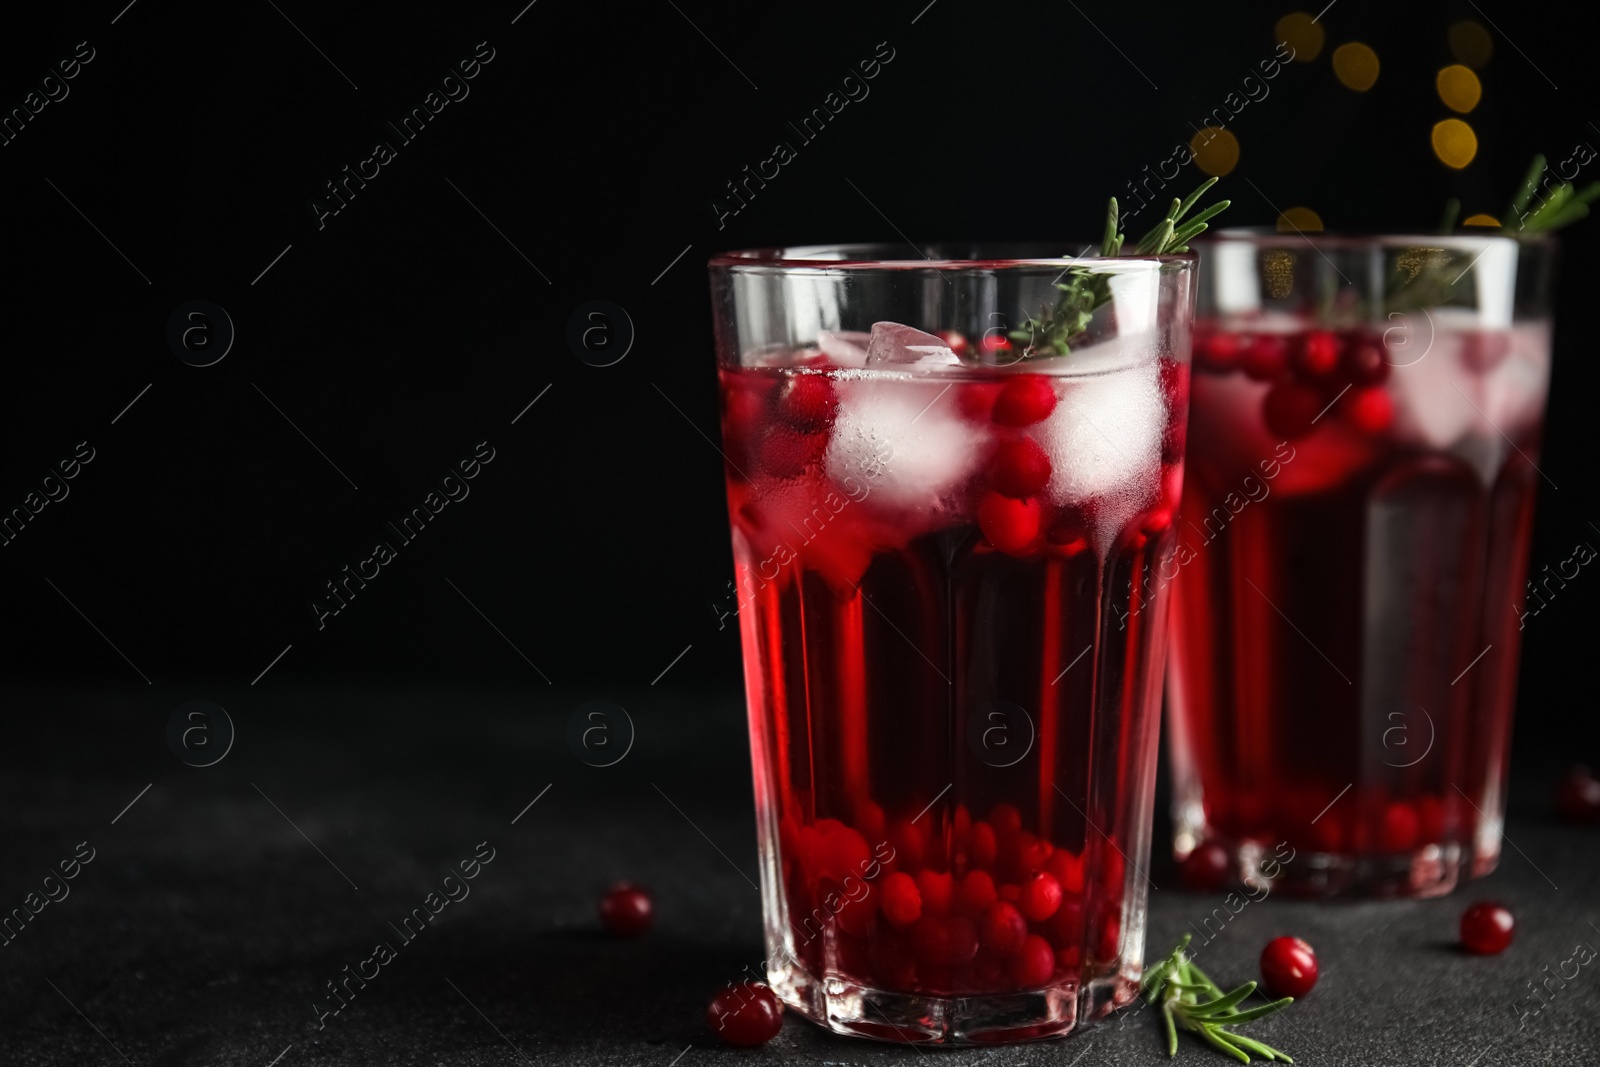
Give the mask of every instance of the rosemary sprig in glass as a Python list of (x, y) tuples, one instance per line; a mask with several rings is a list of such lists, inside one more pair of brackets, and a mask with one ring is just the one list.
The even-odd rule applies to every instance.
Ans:
[(1294, 1062), (1286, 1053), (1229, 1029), (1277, 1013), (1294, 1001), (1288, 997), (1243, 1010), (1238, 1006), (1256, 991), (1256, 982), (1246, 982), (1226, 994), (1189, 958), (1186, 951), (1192, 936), (1186, 933), (1173, 952), (1147, 970), (1141, 986), (1143, 996), (1160, 1008), (1166, 1032), (1169, 1057), (1176, 1056), (1178, 1049), (1178, 1028), (1189, 1030), (1221, 1052), (1247, 1064), (1253, 1054), (1267, 1061)]
[[(1021, 326), (1008, 332), (1009, 340), (1023, 347), (1023, 359), (1069, 354), (1071, 344), (1087, 330), (1094, 312), (1110, 300), (1109, 276), (1080, 266), (1068, 269), (1065, 280), (1055, 283), (1060, 294), (1054, 307), (1044, 309), (1039, 316), (1025, 321)], [(1219, 201), (1186, 218), (1202, 196), (1218, 179), (1212, 176), (1186, 198), (1174, 198), (1161, 221), (1138, 241), (1130, 254), (1141, 256), (1187, 253), (1188, 243), (1209, 227), (1207, 222), (1229, 206), (1230, 200)], [(1114, 196), (1108, 202), (1105, 230), (1099, 255), (1107, 259), (1123, 254), (1125, 235), (1120, 230), (1119, 204)]]

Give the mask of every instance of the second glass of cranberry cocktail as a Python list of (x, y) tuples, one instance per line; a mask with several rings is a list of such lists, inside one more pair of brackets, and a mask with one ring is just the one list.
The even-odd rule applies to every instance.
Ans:
[(758, 816), (769, 981), (788, 1006), (834, 1031), (894, 1041), (984, 1042), (1060, 1035), (1132, 998), (1140, 971), (1164, 633), (1164, 596), (1150, 575), (1169, 556), (1181, 482), (1194, 258), (1183, 255), (1066, 260), (1041, 249), (900, 250), (859, 246), (730, 253), (711, 262), (726, 468)]
[(1436, 895), (1494, 867), (1499, 854), (1523, 592), (1550, 362), (1548, 287), (1553, 248), (1547, 239), (1477, 236), (1342, 238), (1322, 235), (1226, 233), (1200, 247), (1205, 269), (1196, 334), (1186, 483), (1174, 567), (1174, 635), (1169, 678), (1177, 854), (1197, 866), (1246, 877), (1264, 853), (1293, 849), (1281, 876), (1288, 887), (1312, 894)]

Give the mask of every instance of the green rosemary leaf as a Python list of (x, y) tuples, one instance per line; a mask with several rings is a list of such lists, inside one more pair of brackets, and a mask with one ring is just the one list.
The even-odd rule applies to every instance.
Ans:
[(1214, 175), (1203, 183), (1187, 197), (1180, 201), (1176, 210), (1175, 218), (1181, 220), (1205, 192), (1211, 188), (1219, 179)]
[(1527, 205), (1532, 198), (1539, 178), (1545, 169), (1546, 161), (1542, 154), (1536, 154), (1524, 179), (1510, 205), (1506, 214), (1507, 219), (1520, 218)]
[(1178, 1039), (1172, 1011), (1169, 1006), (1164, 1005), (1162, 1011), (1168, 1038), (1168, 1052), (1169, 1058), (1175, 1057), (1178, 1050)]
[(1200, 1017), (1210, 1017), (1233, 1008), (1254, 993), (1257, 984), (1253, 982), (1247, 982), (1221, 997), (1198, 1005), (1190, 1010), (1190, 1014)]
[(1252, 1052), (1268, 1060), (1279, 1060), (1286, 1063), (1294, 1062), (1290, 1057), (1271, 1046), (1238, 1033), (1229, 1031), (1228, 1036), (1232, 1043), (1243, 1048), (1248, 1052)]
[(1250, 1063), (1250, 1059), (1247, 1053), (1227, 1041), (1225, 1035), (1207, 1026), (1201, 1026), (1194, 1031), (1203, 1039), (1221, 1051), (1246, 1064)]
[(1187, 966), (1191, 981), (1206, 986), (1213, 996), (1222, 996), (1223, 992), (1220, 987), (1193, 962), (1189, 961)]
[(1206, 222), (1231, 205), (1231, 200), (1223, 200), (1215, 203), (1202, 210), (1192, 218), (1184, 222), (1182, 227), (1177, 230), (1180, 234), (1186, 230), (1199, 224)]
[(1151, 230), (1146, 233), (1140, 240), (1136, 248), (1137, 254), (1148, 254), (1153, 251), (1158, 253), (1163, 244), (1160, 238), (1167, 228), (1175, 225), (1177, 213), (1181, 205), (1181, 199), (1174, 198), (1165, 217)]
[(1294, 998), (1286, 997), (1279, 1000), (1242, 1011), (1227, 1020), (1227, 1025), (1237, 1025), (1272, 1015), (1290, 1005)]
[(1108, 204), (1107, 217), (1101, 252), (1102, 257), (1108, 257), (1116, 255), (1120, 247), (1119, 226), (1119, 210), (1118, 203), (1115, 197), (1111, 197)]
[(1461, 204), (1458, 198), (1452, 197), (1447, 200), (1438, 231), (1442, 235), (1451, 234), (1455, 229), (1460, 212)]

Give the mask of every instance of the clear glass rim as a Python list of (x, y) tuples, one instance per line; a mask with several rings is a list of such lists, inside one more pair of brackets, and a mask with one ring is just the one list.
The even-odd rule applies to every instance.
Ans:
[[(1053, 251), (1067, 246), (1096, 247), (1099, 243), (1026, 241), (946, 241), (921, 244), (853, 243), (757, 248), (718, 252), (708, 262), (709, 269), (745, 272), (793, 271), (880, 271), (935, 270), (987, 271), (1091, 268), (1103, 273), (1124, 273), (1162, 268), (1178, 270), (1193, 269), (1198, 259), (1193, 251), (1180, 254), (1106, 257), (1061, 255)], [(946, 249), (961, 250), (965, 255), (928, 254)]]
[(1202, 250), (1224, 244), (1245, 244), (1263, 247), (1295, 247), (1310, 243), (1315, 247), (1339, 249), (1438, 247), (1461, 247), (1480, 248), (1499, 243), (1519, 247), (1547, 247), (1555, 244), (1555, 238), (1550, 234), (1511, 235), (1485, 228), (1481, 233), (1428, 234), (1410, 233), (1359, 233), (1338, 231), (1282, 232), (1264, 226), (1260, 227), (1233, 227), (1215, 230), (1194, 239), (1191, 245)]

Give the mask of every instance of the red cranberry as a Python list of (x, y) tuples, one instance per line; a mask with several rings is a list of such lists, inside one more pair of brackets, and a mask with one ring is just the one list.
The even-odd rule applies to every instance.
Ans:
[(1336, 369), (1340, 361), (1341, 345), (1337, 336), (1330, 332), (1318, 330), (1307, 333), (1296, 355), (1296, 364), (1301, 373), (1309, 377), (1325, 377)]
[(988, 872), (980, 869), (968, 870), (955, 890), (955, 906), (957, 911), (972, 917), (981, 916), (997, 899), (996, 887), (992, 877)]
[(609, 889), (599, 902), (599, 917), (604, 928), (612, 934), (625, 937), (632, 937), (644, 933), (651, 926), (653, 918), (653, 903), (645, 890), (628, 882), (618, 882)]
[(919, 825), (903, 817), (892, 824), (889, 831), (889, 842), (894, 852), (896, 865), (903, 870), (914, 870), (922, 867), (925, 854), (925, 838)]
[(1021, 428), (1037, 422), (1049, 416), (1057, 404), (1056, 394), (1049, 378), (1039, 374), (1023, 374), (1012, 378), (1002, 389), (996, 400), (993, 412), (993, 420), (1000, 425), (1015, 428)]
[(1264, 420), (1269, 430), (1286, 440), (1294, 440), (1305, 436), (1311, 432), (1325, 402), (1315, 388), (1295, 382), (1284, 382), (1273, 387), (1267, 394), (1263, 403)]
[(774, 992), (763, 983), (747, 981), (738, 986), (732, 986), (718, 993), (709, 1004), (707, 1012), (708, 1025), (728, 1044), (739, 1046), (754, 1046), (766, 1043), (779, 1033), (782, 1023), (782, 1004)]
[(1056, 912), (1044, 923), (1045, 931), (1058, 946), (1076, 946), (1084, 936), (1082, 903), (1080, 898), (1075, 896), (1065, 896)]
[(1015, 806), (1008, 803), (999, 803), (991, 810), (989, 820), (998, 838), (1005, 838), (1015, 836), (1021, 829), (1021, 813)]
[(1260, 966), (1265, 985), (1275, 996), (1303, 997), (1312, 989), (1317, 980), (1319, 971), (1318, 962), (1312, 947), (1302, 939), (1290, 937), (1278, 937), (1267, 944), (1261, 955)]
[(894, 927), (903, 929), (909, 927), (922, 916), (922, 899), (915, 880), (905, 872), (894, 872), (884, 877), (879, 886), (881, 897), (881, 908), (888, 922)]
[(871, 866), (871, 850), (862, 834), (853, 828), (836, 823), (834, 828), (824, 833), (819, 859), (819, 868), (822, 875), (840, 881), (853, 877), (858, 878)]
[(1011, 341), (1002, 334), (986, 332), (979, 343), (983, 352), (990, 355), (1005, 355), (1010, 353), (1013, 347)]
[(881, 843), (886, 840), (887, 830), (886, 814), (881, 806), (868, 798), (856, 802), (854, 806), (854, 825), (867, 841)]
[(1011, 961), (1010, 971), (1013, 982), (1025, 989), (1037, 988), (1048, 982), (1054, 971), (1056, 959), (1055, 950), (1045, 938), (1037, 935), (1029, 935)]
[(1046, 873), (1038, 873), (1022, 884), (1019, 908), (1023, 915), (1032, 922), (1043, 922), (1056, 912), (1061, 903), (1063, 895), (1062, 888), (1059, 882), (1053, 875)]
[(1425, 844), (1437, 844), (1443, 840), (1445, 829), (1446, 811), (1444, 803), (1437, 797), (1425, 794), (1416, 801), (1420, 840)]
[(911, 929), (911, 939), (918, 961), (929, 966), (966, 966), (977, 954), (979, 943), (976, 927), (970, 919), (961, 916), (943, 917), (924, 915)]
[(1343, 362), (1345, 374), (1359, 386), (1376, 385), (1386, 380), (1390, 373), (1391, 367), (1379, 344), (1364, 340), (1351, 346), (1345, 350)]
[(1385, 807), (1382, 814), (1379, 835), (1381, 849), (1386, 852), (1405, 852), (1415, 848), (1419, 839), (1420, 822), (1414, 807), (1402, 801), (1395, 801)]
[(1204, 841), (1185, 858), (1180, 869), (1180, 880), (1185, 887), (1194, 890), (1208, 890), (1221, 888), (1229, 884), (1234, 874), (1232, 858), (1228, 850), (1219, 843), (1212, 841)]
[(1229, 333), (1215, 333), (1197, 340), (1194, 353), (1195, 360), (1202, 369), (1218, 373), (1225, 373), (1233, 369), (1239, 359), (1241, 346), (1237, 335)]
[(953, 880), (951, 874), (931, 871), (924, 869), (917, 874), (917, 887), (921, 896), (924, 915), (945, 916), (950, 913), (953, 901)]
[(990, 491), (978, 506), (977, 516), (980, 528), (987, 539), (995, 548), (1010, 554), (1023, 554), (1038, 536), (1041, 519), (1041, 509), (1037, 500), (1019, 500)]
[(1563, 819), (1580, 823), (1600, 821), (1600, 782), (1592, 775), (1587, 767), (1577, 765), (1565, 775), (1558, 786), (1555, 797), (1557, 810)]
[(1003, 495), (1015, 498), (1033, 497), (1043, 489), (1052, 474), (1051, 463), (1043, 448), (1030, 437), (1001, 443), (997, 450), (991, 465), (991, 480), (994, 488)]
[(988, 823), (979, 821), (972, 825), (969, 840), (969, 858), (974, 866), (985, 869), (993, 869), (997, 856), (997, 843), (995, 831)]
[(1238, 362), (1240, 367), (1249, 378), (1260, 381), (1275, 381), (1286, 373), (1289, 366), (1288, 345), (1284, 338), (1272, 334), (1256, 337), (1244, 346), (1239, 355)]
[(1000, 885), (997, 889), (997, 899), (1013, 904), (1019, 903), (1021, 894), (1020, 887), (1015, 884), (1009, 883)]
[(832, 421), (835, 407), (834, 385), (825, 377), (817, 374), (802, 374), (787, 378), (779, 388), (776, 395), (776, 408), (779, 418), (795, 429), (805, 433), (816, 433), (826, 429)]
[(1054, 875), (1066, 893), (1081, 893), (1084, 886), (1084, 874), (1082, 860), (1078, 855), (1065, 849), (1056, 849), (1050, 857), (1047, 867), (1050, 873)]
[(954, 330), (944, 330), (937, 334), (944, 343), (956, 356), (965, 358), (970, 350), (970, 344), (963, 334)]
[(1120, 947), (1120, 915), (1114, 912), (1104, 915), (1095, 944), (1096, 959), (1102, 962), (1109, 962), (1118, 958)]
[(1010, 956), (1021, 949), (1028, 935), (1026, 920), (1016, 906), (1006, 901), (997, 901), (988, 908), (982, 916), (980, 935), (983, 949), (996, 956)]
[(1003, 386), (992, 382), (963, 383), (955, 387), (955, 401), (957, 409), (964, 417), (975, 422), (988, 423), (991, 419), (996, 400)]
[(1515, 924), (1513, 915), (1504, 905), (1494, 902), (1480, 901), (1471, 905), (1463, 912), (1460, 923), (1460, 937), (1463, 948), (1470, 953), (1481, 955), (1495, 955), (1505, 950), (1513, 940)]
[(1364, 432), (1376, 435), (1387, 429), (1394, 419), (1394, 402), (1388, 391), (1381, 387), (1354, 388), (1339, 400), (1339, 411), (1347, 421)]

